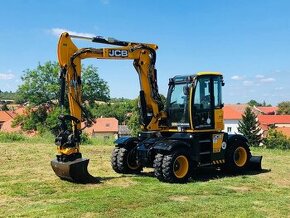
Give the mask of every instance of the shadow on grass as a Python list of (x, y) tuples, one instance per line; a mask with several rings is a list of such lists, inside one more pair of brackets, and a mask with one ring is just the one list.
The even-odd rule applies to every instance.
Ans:
[[(249, 175), (256, 175), (270, 172), (272, 170), (270, 169), (263, 169), (258, 171), (248, 170), (241, 173), (229, 173), (225, 171), (217, 169), (213, 167), (210, 167), (206, 168), (200, 168), (194, 171), (188, 183), (193, 182), (207, 182), (207, 181), (219, 179), (227, 177), (235, 177)], [(128, 177), (132, 178), (135, 177), (155, 177), (153, 170), (152, 172), (143, 172), (139, 174), (120, 174), (120, 176), (110, 177), (95, 177), (90, 175), (90, 176), (87, 180), (79, 182), (77, 181), (72, 181), (63, 179), (63, 180), (74, 183), (81, 184), (102, 184), (103, 182), (121, 178)]]
[(246, 170), (242, 172), (238, 173), (232, 173), (219, 169), (217, 169), (213, 167), (208, 167), (210, 168), (201, 168), (194, 171), (192, 177), (190, 181), (202, 181), (204, 182), (212, 180), (219, 179), (227, 177), (233, 177), (249, 175), (256, 175), (264, 173), (267, 173), (271, 171), (271, 169), (253, 170)]
[[(219, 179), (227, 177), (233, 177), (249, 175), (256, 175), (270, 172), (271, 170), (272, 169), (252, 170), (247, 170), (240, 173), (230, 173), (220, 169), (218, 169), (214, 167), (208, 167), (206, 168), (199, 168), (195, 170), (194, 171), (189, 181), (190, 182), (194, 182), (198, 181), (205, 182), (212, 180)], [(154, 172), (144, 172), (142, 173), (135, 176), (154, 177), (155, 177)]]

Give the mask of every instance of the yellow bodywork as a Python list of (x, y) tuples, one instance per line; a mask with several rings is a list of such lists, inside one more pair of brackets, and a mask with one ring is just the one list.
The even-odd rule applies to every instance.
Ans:
[[(82, 100), (82, 95), (81, 78), (81, 60), (90, 58), (116, 60), (132, 60), (139, 77), (140, 85), (140, 89), (144, 92), (147, 114), (150, 114), (150, 119), (148, 123), (141, 126), (142, 130), (155, 131), (159, 131), (178, 132), (179, 129), (160, 125), (160, 120), (166, 120), (167, 116), (165, 111), (160, 111), (160, 105), (156, 98), (156, 92), (159, 96), (157, 85), (157, 80), (155, 72), (155, 63), (151, 64), (152, 58), (152, 54), (150, 50), (155, 52), (158, 48), (158, 46), (154, 44), (128, 42), (127, 44), (123, 46), (104, 48), (78, 48), (72, 40), (72, 36), (65, 32), (61, 34), (58, 44), (58, 49), (57, 49), (59, 65), (66, 70), (65, 80), (68, 93), (70, 115), (82, 122), (82, 110), (81, 106)], [(185, 132), (217, 132), (222, 131), (224, 127), (223, 118), (223, 113), (222, 109), (215, 109), (214, 112), (215, 125), (213, 129), (197, 130), (193, 129), (192, 97), (194, 94), (194, 86), (192, 85), (190, 89), (189, 117), (191, 126), (191, 128), (182, 130)], [(75, 147), (66, 147), (58, 146), (58, 153), (68, 155), (79, 152), (79, 147), (77, 142)], [(196, 74), (197, 77), (209, 75), (218, 76), (222, 73), (214, 72), (200, 72)], [(73, 132), (77, 131), (81, 129), (81, 122), (80, 122), (73, 126)]]
[(212, 135), (213, 147), (213, 153), (217, 153), (221, 152), (222, 145), (223, 141), (224, 133), (217, 133), (219, 134), (214, 134)]
[(219, 132), (223, 130), (224, 128), (223, 110), (224, 109), (215, 109), (214, 111), (215, 127), (215, 131)]
[[(82, 90), (82, 86), (76, 82), (81, 79), (81, 60), (89, 58), (102, 59), (123, 60), (125, 59), (134, 60), (134, 65), (138, 74), (140, 82), (140, 90), (144, 90), (146, 105), (146, 109), (152, 114), (152, 118), (147, 126), (142, 126), (142, 129), (154, 131), (163, 129), (159, 126), (159, 121), (166, 118), (166, 113), (159, 110), (158, 102), (153, 98), (152, 94), (154, 90), (152, 90), (152, 81), (158, 81), (155, 77), (154, 70), (155, 70), (150, 62), (151, 55), (146, 48), (157, 50), (158, 46), (153, 44), (137, 43), (130, 43), (126, 46), (92, 49), (94, 48), (83, 48), (79, 49), (73, 42), (69, 34), (65, 32), (61, 34), (58, 44), (58, 60), (61, 67), (66, 69), (66, 82), (68, 90), (68, 96), (70, 112), (71, 115), (81, 121), (82, 119), (82, 110), (79, 104), (81, 102)], [(59, 147), (58, 151), (63, 154), (69, 154), (74, 153), (80, 149), (76, 148), (63, 148)], [(81, 129), (81, 123), (77, 123), (77, 130)], [(116, 51), (116, 57), (110, 54)], [(74, 56), (73, 62), (71, 61)], [(74, 71), (75, 68), (76, 74)]]

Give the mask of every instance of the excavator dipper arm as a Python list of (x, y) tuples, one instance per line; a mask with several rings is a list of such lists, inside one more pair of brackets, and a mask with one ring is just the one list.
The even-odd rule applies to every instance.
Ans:
[[(110, 38), (106, 39), (102, 37), (92, 37), (74, 36), (64, 32), (60, 37), (58, 44), (58, 58), (61, 69), (60, 77), (61, 83), (60, 103), (63, 107), (65, 91), (67, 86), (67, 92), (69, 104), (70, 115), (61, 116), (61, 131), (59, 135), (56, 139), (57, 151), (58, 151), (57, 158), (51, 162), (52, 167), (55, 172), (60, 178), (70, 180), (74, 182), (85, 182), (90, 176), (87, 171), (88, 159), (83, 159), (79, 147), (81, 135), (81, 123), (84, 117), (85, 111), (82, 106), (82, 98), (81, 60), (89, 58), (119, 60), (133, 60), (133, 64), (138, 74), (140, 83), (140, 100), (141, 106), (142, 128), (146, 130), (159, 130), (163, 128), (160, 124), (162, 119), (166, 119), (166, 114), (162, 111), (163, 105), (158, 91), (157, 80), (157, 73), (155, 66), (157, 45), (152, 44), (140, 43), (121, 41)], [(79, 48), (73, 43), (72, 38), (85, 39), (93, 42), (117, 46), (119, 47), (101, 48)], [(72, 130), (67, 129), (66, 120), (72, 121)]]

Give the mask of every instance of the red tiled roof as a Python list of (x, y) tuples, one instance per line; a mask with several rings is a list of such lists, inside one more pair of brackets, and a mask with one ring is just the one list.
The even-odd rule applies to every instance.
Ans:
[(115, 118), (97, 118), (96, 121), (96, 123), (92, 125), (92, 126), (85, 129), (85, 132), (90, 133), (90, 134), (96, 132), (103, 132), (101, 133), (110, 132), (118, 132), (118, 120)]
[(241, 120), (242, 118), (243, 111), (242, 107), (241, 107), (237, 105), (225, 105), (223, 108), (224, 116), (224, 120)]
[(12, 111), (0, 111), (0, 122), (4, 122), (9, 120), (15, 117), (17, 115)]
[(19, 125), (13, 128), (14, 127), (11, 127), (13, 119), (11, 119), (9, 120), (4, 122), (1, 128), (1, 131), (6, 132), (17, 132), (21, 131), (21, 126)]
[(261, 129), (264, 131), (268, 130), (269, 128), (269, 126), (265, 124), (260, 124)]
[(284, 135), (288, 137), (290, 137), (290, 127), (279, 127), (275, 128), (275, 129), (280, 132)]
[(276, 114), (278, 109), (279, 108), (274, 106), (270, 107), (264, 107), (260, 106), (262, 107), (255, 107), (264, 114), (266, 115), (269, 114), (267, 115), (272, 114)]
[(26, 107), (20, 107), (15, 110), (13, 112), (18, 115), (22, 115), (28, 112), (27, 111), (25, 108)]
[(290, 124), (290, 115), (258, 115), (258, 119), (260, 123), (261, 124), (265, 125), (278, 124)]

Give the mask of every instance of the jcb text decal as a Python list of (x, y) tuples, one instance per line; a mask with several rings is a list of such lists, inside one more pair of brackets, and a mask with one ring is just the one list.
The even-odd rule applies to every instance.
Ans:
[(111, 49), (110, 51), (109, 49), (109, 56), (112, 57), (128, 57), (128, 51), (126, 50), (115, 50)]

